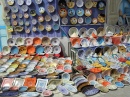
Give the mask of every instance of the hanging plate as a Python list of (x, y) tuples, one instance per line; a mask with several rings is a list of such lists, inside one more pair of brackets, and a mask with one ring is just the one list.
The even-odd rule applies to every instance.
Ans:
[(120, 33), (120, 28), (117, 24), (115, 27), (115, 33), (118, 34)]
[(109, 26), (106, 27), (106, 36), (113, 36), (114, 32), (115, 34), (115, 30), (114, 26), (109, 25)]
[(17, 0), (18, 5), (23, 5), (24, 4), (24, 0)]
[(7, 0), (8, 5), (10, 5), (10, 6), (14, 4), (16, 2), (13, 0)]
[(42, 2), (42, 0), (36, 0), (34, 1), (38, 4), (41, 4)]
[(23, 12), (27, 12), (28, 10), (28, 6), (26, 5), (22, 5), (21, 9), (22, 9)]
[(18, 7), (16, 6), (12, 6), (11, 9), (13, 13), (17, 13), (18, 11)]
[(26, 5), (28, 5), (28, 6), (32, 4), (32, 0), (26, 0)]

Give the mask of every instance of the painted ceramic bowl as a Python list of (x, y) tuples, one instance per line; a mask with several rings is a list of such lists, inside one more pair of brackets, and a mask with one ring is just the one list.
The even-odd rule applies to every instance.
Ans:
[(2, 51), (3, 53), (3, 55), (5, 55), (9, 54), (11, 50), (10, 47), (6, 46), (4, 46)]
[(40, 45), (36, 47), (36, 53), (39, 54), (43, 53), (44, 51), (44, 50), (43, 46)]
[(53, 49), (53, 53), (55, 54), (59, 54), (61, 51), (61, 47), (59, 46), (54, 46)]
[(68, 16), (72, 17), (75, 16), (75, 10), (73, 9), (69, 9), (68, 12)]
[(50, 44), (51, 42), (50, 38), (48, 37), (43, 37), (42, 40), (42, 45), (45, 46)]
[(56, 22), (57, 21), (59, 20), (59, 16), (55, 14), (55, 15), (52, 16), (52, 20)]
[(92, 10), (90, 9), (85, 9), (85, 16), (89, 17), (90, 16), (92, 15)]
[(98, 44), (101, 45), (105, 45), (105, 41), (103, 37), (98, 37), (97, 40)]
[(60, 40), (57, 38), (52, 38), (51, 40), (51, 44), (54, 46), (58, 45), (59, 47), (60, 43)]
[(88, 39), (84, 38), (81, 40), (81, 43), (82, 47), (89, 47), (90, 41)]
[(85, 55), (85, 51), (81, 49), (82, 50), (78, 50), (78, 57), (82, 59), (86, 58), (85, 57), (84, 53)]
[(54, 24), (53, 27), (54, 30), (59, 30), (60, 27), (59, 24)]
[(68, 19), (66, 18), (62, 18), (62, 24), (66, 25), (67, 23), (68, 25)]
[(31, 10), (30, 13), (32, 16), (36, 16), (36, 11), (35, 10)]
[(44, 97), (48, 97), (52, 95), (53, 94), (52, 91), (48, 90), (46, 90), (42, 92), (42, 94)]
[(67, 3), (67, 7), (70, 8), (74, 8), (75, 4), (75, 2), (73, 1), (68, 1)]
[(69, 36), (72, 37), (78, 37), (79, 32), (77, 28), (75, 27), (71, 27), (69, 30)]
[(28, 46), (33, 44), (33, 42), (32, 38), (26, 38), (25, 41), (25, 45)]
[(70, 39), (72, 46), (72, 47), (76, 48), (80, 48), (81, 46), (80, 47), (81, 41), (81, 39), (79, 38), (70, 38)]
[(96, 38), (97, 36), (97, 32), (94, 28), (90, 28), (88, 31), (88, 36), (89, 34), (90, 38)]
[(62, 75), (62, 79), (65, 80), (70, 80), (70, 74), (68, 73), (63, 73)]
[(93, 3), (92, 0), (87, 0), (85, 3), (85, 7), (88, 9), (92, 8), (93, 7)]
[(32, 46), (28, 46), (27, 49), (27, 53), (30, 54), (34, 54), (35, 52), (35, 47), (31, 45)]
[(42, 31), (44, 30), (44, 25), (41, 25), (41, 23), (38, 27), (39, 30)]
[(65, 18), (66, 17), (68, 12), (67, 11), (66, 9), (62, 8), (61, 10), (60, 8), (59, 14), (61, 18)]
[(39, 7), (39, 11), (42, 15), (45, 11), (45, 8), (43, 7)]
[(77, 7), (83, 7), (84, 3), (84, 1), (82, 0), (77, 0), (76, 3)]
[(100, 10), (105, 10), (106, 4), (106, 2), (104, 1), (98, 1), (97, 4), (97, 8)]
[(36, 19), (32, 19), (32, 24), (35, 25), (37, 24), (37, 20)]
[(117, 24), (115, 27), (115, 34), (119, 34), (120, 32), (120, 28)]
[(53, 13), (55, 11), (55, 7), (53, 5), (49, 5), (48, 7), (48, 11), (49, 13)]
[(38, 4), (41, 4), (42, 2), (42, 0), (36, 0), (34, 1)]
[(84, 14), (84, 10), (82, 8), (78, 8), (76, 11), (76, 14), (79, 16), (83, 16)]
[(25, 42), (23, 38), (17, 38), (16, 41), (17, 46), (25, 45), (24, 44)]
[(106, 27), (106, 36), (113, 36), (113, 35), (115, 31), (115, 30), (114, 26), (110, 26), (112, 25)]
[(47, 46), (44, 48), (44, 52), (47, 54), (51, 54), (52, 52), (52, 47), (51, 46)]
[(84, 27), (83, 27), (79, 30), (79, 34), (80, 38), (88, 37), (87, 36), (87, 29)]
[(11, 54), (18, 54), (19, 50), (18, 47), (14, 46), (12, 46), (11, 49)]
[(46, 14), (45, 19), (47, 22), (51, 21), (51, 16), (49, 15), (47, 15)]
[(70, 20), (70, 22), (72, 25), (76, 25), (78, 21), (76, 17), (72, 17)]
[(40, 38), (36, 37), (33, 39), (33, 44), (36, 45), (41, 45), (42, 41)]
[(112, 45), (112, 38), (110, 37), (106, 37), (105, 40), (105, 44), (110, 45)]

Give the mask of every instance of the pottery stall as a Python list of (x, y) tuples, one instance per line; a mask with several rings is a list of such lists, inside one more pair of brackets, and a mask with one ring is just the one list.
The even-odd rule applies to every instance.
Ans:
[[(3, 96), (12, 97), (48, 97), (53, 96), (58, 97), (57, 95), (71, 96), (76, 93), (80, 92), (87, 96), (92, 96), (97, 94), (101, 92), (106, 93), (112, 90), (113, 91), (126, 86), (130, 85), (130, 44), (130, 36), (129, 34), (130, 30), (130, 26), (107, 25), (105, 28), (106, 18), (106, 12), (107, 0), (5, 0), (4, 12), (7, 16), (5, 22), (7, 26), (7, 32), (11, 34), (10, 38), (7, 41), (8, 46), (3, 47), (2, 53), (0, 61), (0, 90), (3, 92), (0, 92), (0, 97), (5, 97)], [(63, 43), (62, 45), (62, 36), (66, 36), (70, 42), (70, 47), (69, 49), (71, 56), (65, 57), (64, 53), (66, 49), (66, 45)]]

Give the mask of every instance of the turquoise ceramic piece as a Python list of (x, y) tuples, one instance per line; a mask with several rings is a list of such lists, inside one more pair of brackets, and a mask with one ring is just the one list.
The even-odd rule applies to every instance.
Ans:
[(18, 54), (19, 52), (19, 51), (18, 47), (14, 46), (11, 48), (11, 54)]
[(37, 54), (41, 54), (45, 51), (44, 50), (43, 46), (40, 45), (36, 47), (36, 52)]
[(83, 16), (84, 14), (84, 9), (82, 8), (78, 8), (76, 11), (77, 16)]
[(68, 16), (72, 17), (75, 16), (75, 10), (73, 9), (69, 9), (68, 12)]

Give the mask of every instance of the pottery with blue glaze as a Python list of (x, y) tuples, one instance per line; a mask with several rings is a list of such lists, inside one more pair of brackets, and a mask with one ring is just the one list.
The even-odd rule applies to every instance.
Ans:
[(68, 16), (72, 17), (75, 16), (75, 9), (69, 9), (68, 12)]
[(36, 48), (36, 53), (38, 54), (42, 54), (44, 51), (44, 47), (40, 45), (39, 44)]
[(28, 87), (24, 86), (20, 87), (18, 91), (20, 92), (24, 92), (28, 90)]

